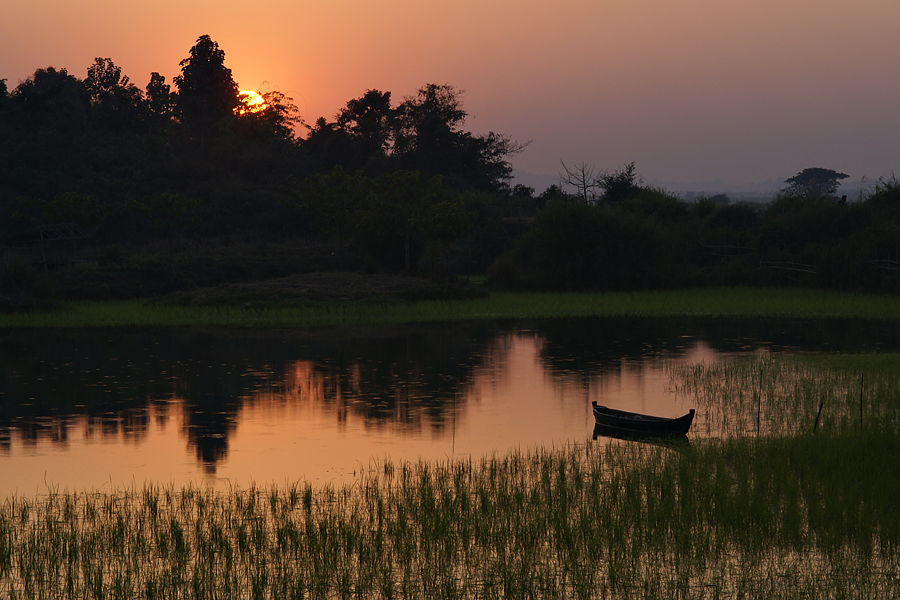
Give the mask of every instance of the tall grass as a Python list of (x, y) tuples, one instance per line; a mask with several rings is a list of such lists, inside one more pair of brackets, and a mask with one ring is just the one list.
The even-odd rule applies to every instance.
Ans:
[(709, 435), (739, 436), (754, 435), (789, 435), (818, 430), (844, 431), (869, 425), (900, 422), (900, 353), (851, 355), (825, 354), (777, 354), (741, 357), (721, 362), (674, 366), (669, 368), (674, 392), (691, 397), (698, 407), (698, 416), (693, 430)]
[(707, 289), (641, 292), (577, 293), (493, 293), (487, 298), (459, 300), (432, 300), (403, 303), (335, 303), (272, 307), (252, 306), (173, 306), (140, 301), (66, 303), (60, 310), (0, 315), (0, 327), (63, 327), (149, 325), (212, 325), (299, 326), (375, 324), (464, 320), (490, 318), (544, 318), (598, 316), (786, 316), (814, 318), (843, 317), (880, 319), (894, 321), (900, 319), (900, 297), (793, 289), (715, 288)]
[(882, 467), (900, 461), (900, 436), (891, 429), (876, 434), (866, 433), (720, 441), (681, 452), (626, 444), (582, 445), (518, 453), (476, 461), (378, 464), (351, 486), (315, 488), (302, 483), (282, 487), (233, 489), (225, 492), (194, 488), (151, 487), (101, 495), (53, 493), (35, 499), (12, 497), (0, 508), (0, 596), (11, 598), (716, 598), (884, 598), (896, 591), (900, 562), (900, 513), (894, 509), (900, 488), (899, 471)]

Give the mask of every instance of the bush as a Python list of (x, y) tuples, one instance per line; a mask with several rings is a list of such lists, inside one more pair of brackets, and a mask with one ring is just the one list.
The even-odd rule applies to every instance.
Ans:
[(664, 233), (653, 224), (637, 216), (614, 210), (570, 202), (555, 204), (538, 218), (533, 227), (517, 241), (512, 251), (498, 261), (489, 276), (489, 283), (509, 288), (570, 291), (588, 290), (643, 289), (667, 283), (663, 274), (667, 255)]

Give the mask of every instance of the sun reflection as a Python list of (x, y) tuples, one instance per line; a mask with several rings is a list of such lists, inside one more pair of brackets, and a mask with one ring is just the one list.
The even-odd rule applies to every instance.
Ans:
[(264, 96), (257, 92), (252, 90), (243, 90), (239, 92), (239, 99), (241, 103), (235, 110), (235, 114), (239, 115), (252, 114), (258, 113), (264, 111), (268, 106)]

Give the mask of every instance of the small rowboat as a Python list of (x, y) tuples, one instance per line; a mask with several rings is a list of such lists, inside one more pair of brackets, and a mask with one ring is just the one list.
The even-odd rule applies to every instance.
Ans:
[(607, 429), (628, 434), (635, 434), (643, 436), (673, 436), (686, 435), (690, 428), (695, 414), (694, 409), (690, 409), (689, 413), (677, 418), (668, 418), (646, 415), (613, 409), (592, 402), (594, 416), (597, 424)]

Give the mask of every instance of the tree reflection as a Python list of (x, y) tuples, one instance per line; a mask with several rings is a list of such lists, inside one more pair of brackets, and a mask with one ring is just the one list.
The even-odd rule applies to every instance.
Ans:
[(136, 444), (146, 437), (152, 422), (162, 429), (170, 423), (172, 409), (180, 410), (181, 425), (189, 446), (209, 474), (227, 455), (241, 410), (246, 404), (304, 403), (322, 405), (339, 424), (355, 418), (372, 428), (396, 427), (413, 432), (427, 426), (441, 432), (448, 421), (448, 408), (457, 404), (472, 365), (477, 362), (494, 329), (489, 323), (468, 327), (388, 328), (347, 334), (347, 330), (316, 332), (262, 332), (240, 333), (224, 330), (200, 333), (171, 330), (87, 330), (63, 332), (6, 332), (0, 340), (0, 399), (17, 398), (28, 401), (0, 402), (0, 448), (9, 448), (14, 438), (23, 445), (36, 445), (40, 440), (65, 445), (77, 426), (85, 439), (117, 439)]
[(391, 430), (414, 435), (425, 430), (440, 435), (471, 402), (479, 402), (474, 377), (498, 386), (509, 374), (503, 366), (514, 340), (525, 337), (539, 349), (540, 367), (559, 382), (580, 378), (585, 391), (603, 374), (619, 373), (651, 356), (679, 354), (701, 341), (719, 352), (745, 351), (752, 347), (818, 349), (853, 352), (898, 345), (897, 326), (875, 323), (760, 319), (754, 320), (621, 319), (564, 319), (535, 322), (483, 322), (443, 325), (307, 331), (100, 329), (69, 331), (6, 331), (0, 334), (0, 452), (8, 455), (15, 444), (30, 448), (44, 441), (62, 447), (81, 437), (142, 444), (153, 427), (180, 426), (197, 461), (211, 474), (227, 456), (242, 410), (251, 406), (281, 410), (288, 406), (315, 409), (343, 427), (356, 422), (373, 431)]

